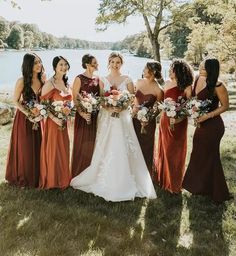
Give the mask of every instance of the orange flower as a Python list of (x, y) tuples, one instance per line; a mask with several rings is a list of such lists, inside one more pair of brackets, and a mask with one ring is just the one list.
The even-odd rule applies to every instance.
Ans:
[(30, 110), (31, 112), (34, 116), (38, 116), (40, 114), (40, 110), (37, 108), (35, 107)]
[(66, 107), (62, 108), (62, 113), (66, 115), (67, 117), (69, 115), (71, 111), (69, 107)]

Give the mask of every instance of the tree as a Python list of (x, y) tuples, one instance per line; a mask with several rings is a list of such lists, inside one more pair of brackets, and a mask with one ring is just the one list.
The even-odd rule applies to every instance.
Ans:
[(34, 37), (33, 32), (29, 31), (26, 31), (24, 34), (24, 48), (26, 48), (31, 49), (33, 46), (33, 41)]
[(11, 29), (10, 33), (7, 39), (7, 42), (9, 46), (15, 49), (21, 49), (23, 47), (24, 43), (24, 39), (23, 35), (24, 33), (21, 27), (17, 24), (15, 25), (11, 28)]
[(0, 16), (0, 39), (4, 42), (8, 36), (10, 32), (9, 23), (10, 22), (7, 22), (4, 18)]
[(125, 23), (128, 17), (134, 15), (141, 15), (144, 21), (146, 28), (148, 37), (152, 46), (152, 48), (154, 59), (160, 61), (160, 45), (159, 38), (160, 32), (173, 24), (182, 17), (184, 12), (186, 12), (188, 8), (185, 8), (186, 6), (183, 0), (182, 1), (174, 0), (115, 0), (117, 1), (109, 0), (104, 0), (100, 2), (99, 10), (99, 14), (96, 20), (96, 24), (98, 25), (98, 29), (105, 30), (107, 26), (113, 23)]

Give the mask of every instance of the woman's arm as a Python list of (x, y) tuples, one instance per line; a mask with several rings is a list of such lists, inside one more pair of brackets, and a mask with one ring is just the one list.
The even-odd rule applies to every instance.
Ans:
[(18, 79), (16, 83), (13, 97), (13, 101), (17, 108), (24, 114), (25, 114), (28, 118), (29, 114), (22, 104), (21, 103), (20, 98), (21, 100), (21, 96), (24, 88), (23, 78), (19, 78), (21, 79)]
[(229, 101), (228, 92), (225, 85), (222, 83), (220, 86), (216, 87), (215, 88), (215, 92), (217, 96), (218, 97), (220, 102), (220, 106), (216, 109), (198, 118), (198, 122), (200, 123), (207, 120), (207, 119), (212, 118), (218, 115), (219, 115), (227, 110), (228, 110), (229, 106)]

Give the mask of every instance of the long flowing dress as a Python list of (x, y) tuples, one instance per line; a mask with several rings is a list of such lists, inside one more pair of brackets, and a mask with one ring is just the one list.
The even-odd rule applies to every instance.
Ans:
[[(108, 201), (119, 201), (132, 200), (136, 197), (156, 198), (156, 195), (152, 181), (144, 160), (133, 126), (131, 117), (128, 110), (123, 110), (120, 114), (120, 118), (112, 117), (110, 112), (104, 109), (101, 109), (98, 116), (98, 124), (96, 140), (93, 157), (90, 166), (77, 176), (72, 179), (71, 186), (77, 189), (102, 197)], [(118, 90), (127, 90), (127, 82), (126, 80), (118, 86)], [(109, 90), (111, 86), (108, 80), (104, 78), (104, 86), (105, 90)]]
[[(156, 182), (160, 184), (160, 187), (173, 193), (178, 193), (181, 191), (181, 187), (185, 169), (185, 162), (187, 150), (187, 119), (185, 119), (179, 123), (175, 124), (173, 129), (170, 128), (169, 119), (164, 111), (160, 119), (159, 128), (158, 146), (154, 158), (156, 173), (154, 178)], [(185, 93), (177, 87), (172, 87), (164, 92), (164, 98), (171, 98), (176, 102), (180, 96), (185, 97)]]
[[(225, 130), (223, 121), (220, 115), (219, 115), (205, 121), (200, 124), (200, 127), (196, 128), (193, 139), (193, 144), (192, 151), (190, 159), (183, 182), (183, 188), (194, 194), (203, 195), (207, 195), (211, 197), (214, 201), (218, 202), (222, 202), (230, 198), (229, 193), (224, 174), (220, 158), (220, 142)], [(209, 93), (207, 87), (202, 90), (196, 95), (195, 89), (196, 88), (197, 80), (194, 87), (193, 95), (202, 100), (209, 99)], [(218, 107), (219, 103), (218, 96), (214, 95), (209, 111), (214, 111)]]
[[(25, 115), (19, 110), (17, 110), (14, 120), (11, 137), (6, 167), (6, 173), (5, 178), (10, 184), (25, 187), (37, 187), (39, 181), (40, 159), (41, 132), (41, 128), (40, 124), (37, 130), (32, 129), (33, 123), (28, 120)], [(31, 87), (31, 96), (27, 100), (23, 93), (23, 102), (38, 100), (38, 95), (35, 94)]]
[[(143, 154), (146, 164), (151, 175), (152, 177), (153, 173), (153, 161), (154, 141), (155, 137), (156, 121), (155, 119), (149, 121), (148, 125), (145, 126), (146, 134), (142, 134), (141, 131), (141, 124), (139, 120), (135, 118), (133, 118), (133, 123), (136, 134)], [(144, 94), (139, 90), (138, 89), (135, 95), (135, 96), (138, 102), (138, 104), (148, 108), (152, 108), (157, 99), (155, 95), (151, 94)]]
[[(62, 130), (52, 119), (48, 117), (45, 123), (43, 136), (42, 140), (40, 164), (41, 162), (40, 171), (40, 176), (39, 187), (43, 189), (58, 188), (64, 189), (69, 186), (71, 178), (69, 167), (69, 139), (67, 126)], [(57, 89), (55, 88), (49, 92), (45, 95), (40, 98), (43, 99), (53, 101), (72, 101), (72, 94), (64, 95)]]
[[(71, 168), (72, 177), (74, 177), (81, 173), (85, 169), (90, 165), (94, 148), (96, 135), (97, 121), (97, 114), (93, 114), (91, 119), (91, 123), (88, 125), (85, 119), (80, 116), (78, 112), (76, 112), (74, 124), (74, 138), (72, 155)], [(82, 74), (78, 76), (81, 80), (81, 84), (80, 93), (82, 92), (91, 93), (99, 97), (99, 86), (97, 78), (88, 78)]]

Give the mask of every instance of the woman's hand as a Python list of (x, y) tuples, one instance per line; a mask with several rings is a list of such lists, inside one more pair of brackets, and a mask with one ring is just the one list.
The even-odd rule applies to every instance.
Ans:
[(170, 118), (170, 124), (172, 125), (177, 124), (183, 121), (185, 118)]
[(113, 107), (112, 110), (113, 114), (115, 111), (115, 113), (119, 113), (123, 110), (121, 108), (117, 107)]
[(91, 120), (91, 113), (79, 112), (81, 113), (79, 113), (82, 118), (83, 118), (88, 122), (92, 121)]
[(197, 123), (201, 123), (207, 120), (208, 118), (209, 120), (209, 115), (207, 114), (205, 114), (203, 115), (198, 118), (197, 119)]

